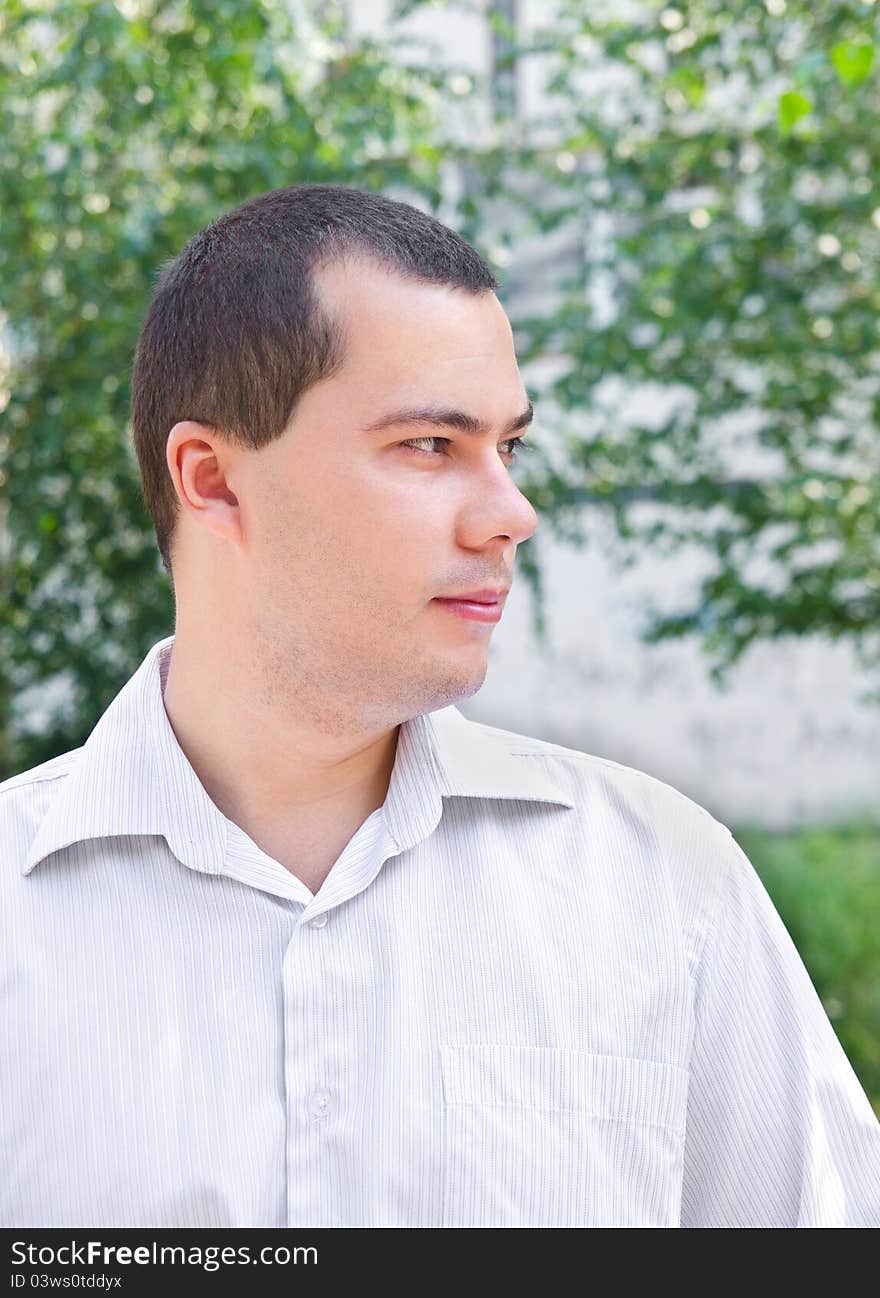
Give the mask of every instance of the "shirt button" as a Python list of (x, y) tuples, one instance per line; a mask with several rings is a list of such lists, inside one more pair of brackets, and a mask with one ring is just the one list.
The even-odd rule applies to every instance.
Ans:
[(327, 912), (321, 912), (309, 921), (310, 926), (314, 928), (319, 928), (324, 927), (327, 923)]
[(325, 1088), (320, 1088), (313, 1091), (309, 1100), (309, 1110), (313, 1117), (319, 1118), (325, 1116), (328, 1111), (330, 1102), (329, 1093)]

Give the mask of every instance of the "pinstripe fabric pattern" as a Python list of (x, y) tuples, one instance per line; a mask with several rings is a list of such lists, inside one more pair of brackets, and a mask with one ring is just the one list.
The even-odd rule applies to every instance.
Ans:
[(725, 826), (677, 790), (631, 767), (472, 721), (450, 706), (403, 723), (387, 798), (354, 834), (315, 895), (218, 811), (176, 742), (162, 699), (173, 635), (155, 644), (81, 747), (0, 784), (0, 1222), (3, 1226), (148, 1227), (299, 1226), (880, 1226), (880, 1129), (794, 946), (748, 859)]

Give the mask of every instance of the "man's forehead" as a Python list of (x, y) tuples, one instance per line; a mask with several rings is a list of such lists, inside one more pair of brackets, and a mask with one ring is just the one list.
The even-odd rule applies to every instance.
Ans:
[(314, 279), (316, 294), (335, 321), (349, 336), (349, 341), (368, 344), (382, 334), (404, 334), (415, 350), (419, 344), (442, 334), (453, 344), (456, 339), (468, 347), (480, 340), (484, 346), (497, 346), (499, 341), (512, 341), (512, 333), (508, 319), (495, 293), (489, 289), (472, 290), (451, 283), (413, 278), (361, 257), (347, 257), (316, 269)]
[(441, 422), (435, 415), (452, 411), (455, 426), (478, 434), (521, 417), (521, 427), (531, 406), (519, 375), (509, 321), (492, 291), (471, 292), (443, 284), (410, 281), (372, 263), (350, 258), (321, 269), (321, 299), (343, 334), (345, 360), (330, 382), (327, 398), (342, 397), (357, 407), (357, 424), (373, 429), (401, 422), (408, 411), (423, 422)]

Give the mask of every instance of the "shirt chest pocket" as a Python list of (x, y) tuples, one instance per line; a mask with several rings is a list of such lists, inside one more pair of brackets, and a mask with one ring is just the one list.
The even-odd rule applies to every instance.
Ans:
[(443, 1226), (672, 1226), (678, 1224), (688, 1076), (684, 1068), (648, 1060), (555, 1047), (481, 1044), (440, 1044), (443, 1091)]

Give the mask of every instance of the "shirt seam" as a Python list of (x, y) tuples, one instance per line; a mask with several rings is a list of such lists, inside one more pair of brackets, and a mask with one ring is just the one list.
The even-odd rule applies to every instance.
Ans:
[[(725, 868), (718, 874), (716, 890), (711, 918), (707, 924), (695, 957), (695, 989), (699, 991), (704, 962), (711, 939), (717, 935), (734, 870), (734, 853), (729, 850), (732, 846), (738, 846), (730, 830), (726, 829), (729, 841), (725, 842)], [(697, 1028), (696, 1017), (696, 996), (694, 1003), (695, 1017), (695, 1029)]]
[(28, 772), (23, 772), (18, 775), (10, 777), (10, 782), (5, 784), (0, 790), (0, 795), (11, 792), (16, 788), (45, 783), (49, 783), (69, 777), (70, 769), (65, 769), (54, 774), (36, 775), (31, 778), (26, 778)]
[(634, 767), (628, 767), (609, 759), (595, 755), (573, 751), (565, 752), (542, 752), (538, 750), (524, 750), (520, 751), (508, 750), (508, 756), (520, 757), (545, 758), (552, 756), (584, 763), (597, 764), (626, 775), (633, 775), (643, 782), (652, 782), (667, 790), (706, 819), (730, 833), (729, 827), (725, 825), (705, 807), (674, 786), (647, 772)]

